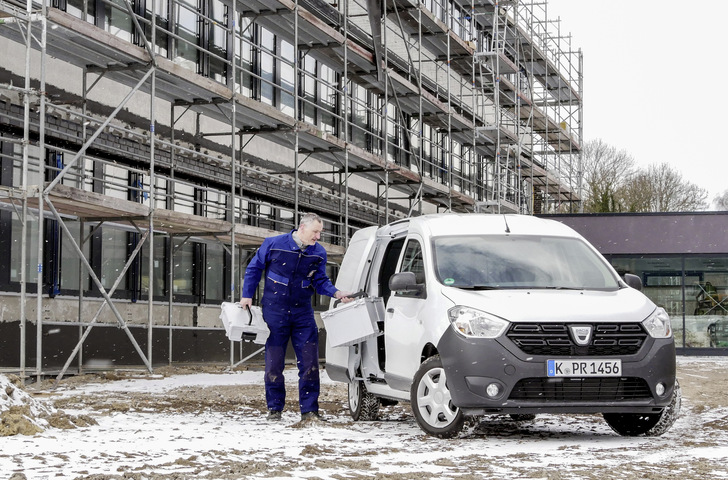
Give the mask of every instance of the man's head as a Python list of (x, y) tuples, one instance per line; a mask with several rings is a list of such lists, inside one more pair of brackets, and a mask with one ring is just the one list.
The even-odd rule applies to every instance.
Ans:
[(323, 228), (323, 223), (320, 217), (314, 213), (306, 213), (301, 217), (297, 234), (298, 238), (302, 241), (304, 245), (313, 245), (320, 239)]

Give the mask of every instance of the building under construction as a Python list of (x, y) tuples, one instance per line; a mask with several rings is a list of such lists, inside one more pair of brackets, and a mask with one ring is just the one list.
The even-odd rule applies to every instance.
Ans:
[[(247, 259), (264, 238), (294, 228), (301, 212), (316, 211), (324, 220), (323, 244), (329, 253), (331, 278), (354, 230), (414, 215), (443, 211), (528, 214), (578, 211), (580, 205), (582, 125), (582, 57), (549, 13), (547, 1), (447, 0), (55, 0), (45, 3), (0, 0), (0, 290), (0, 368), (27, 376), (55, 375), (111, 366), (152, 366), (177, 362), (240, 362), (253, 353), (250, 345), (227, 342), (218, 316), (220, 302), (237, 300)], [(322, 308), (327, 298), (313, 299)]]

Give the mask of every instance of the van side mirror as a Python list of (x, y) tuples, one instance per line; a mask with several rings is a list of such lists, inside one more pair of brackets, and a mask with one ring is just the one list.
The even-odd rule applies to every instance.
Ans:
[(624, 280), (627, 285), (639, 291), (642, 291), (643, 285), (640, 277), (633, 274), (625, 273), (623, 277)]
[(418, 295), (424, 292), (425, 288), (424, 284), (418, 283), (414, 272), (401, 272), (391, 276), (389, 280), (389, 287), (391, 291), (404, 292), (413, 292)]

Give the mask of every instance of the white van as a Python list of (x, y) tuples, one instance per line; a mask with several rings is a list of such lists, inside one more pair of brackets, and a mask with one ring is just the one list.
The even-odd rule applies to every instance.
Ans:
[[(674, 342), (668, 315), (641, 293), (641, 280), (632, 274), (621, 278), (596, 249), (572, 229), (556, 221), (521, 215), (439, 214), (410, 218), (382, 227), (369, 227), (356, 232), (344, 257), (336, 283), (338, 289), (368, 295), (367, 302), (358, 301), (376, 327), (372, 334), (352, 344), (335, 344), (327, 336), (326, 367), (330, 379), (348, 383), (350, 413), (354, 420), (376, 420), (380, 405), (409, 400), (415, 419), (425, 432), (443, 438), (458, 435), (467, 419), (490, 414), (509, 415), (516, 420), (531, 419), (537, 413), (601, 413), (613, 430), (622, 435), (658, 435), (668, 430), (676, 419), (680, 404), (680, 390), (676, 379)], [(353, 303), (338, 306), (332, 301), (332, 308), (323, 314), (324, 322), (359, 322)]]

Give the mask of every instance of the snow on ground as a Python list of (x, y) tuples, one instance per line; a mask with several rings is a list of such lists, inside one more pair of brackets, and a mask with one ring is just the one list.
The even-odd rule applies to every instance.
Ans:
[(36, 400), (24, 390), (19, 377), (8, 377), (0, 374), (0, 436), (6, 436), (18, 434), (31, 435), (42, 431), (50, 425), (47, 419), (55, 410), (49, 405)]
[[(728, 357), (678, 358), (678, 375), (683, 388), (683, 413), (671, 430), (661, 437), (618, 437), (598, 415), (543, 415), (530, 422), (515, 422), (507, 417), (488, 417), (458, 439), (442, 440), (425, 435), (416, 424), (406, 404), (383, 409), (381, 422), (353, 422), (346, 409), (346, 386), (332, 382), (322, 373), (321, 407), (329, 422), (321, 425), (301, 427), (297, 422), (295, 371), (287, 370), (288, 406), (281, 423), (266, 422), (262, 372), (254, 370), (227, 372), (223, 369), (191, 374), (168, 373), (109, 380), (97, 375), (83, 381), (71, 378), (52, 391), (49, 384), (27, 386), (34, 398), (26, 399), (39, 416), (57, 410), (72, 419), (88, 419), (75, 428), (59, 428), (43, 424), (45, 430), (34, 435), (0, 436), (0, 479), (236, 479), (240, 478), (295, 479), (545, 479), (549, 480), (626, 478), (643, 479), (728, 479)], [(0, 374), (1, 393), (11, 384)], [(4, 399), (0, 411), (5, 415), (10, 400)]]

